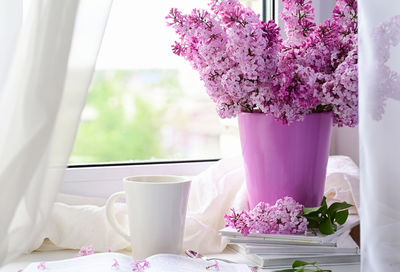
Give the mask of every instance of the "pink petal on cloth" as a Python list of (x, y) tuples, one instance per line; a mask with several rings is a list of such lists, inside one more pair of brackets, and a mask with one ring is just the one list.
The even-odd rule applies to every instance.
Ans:
[(349, 157), (345, 156), (330, 156), (328, 161), (326, 178), (325, 189), (325, 195), (327, 199), (328, 206), (334, 202), (338, 202), (345, 201), (355, 206), (350, 208), (350, 214), (358, 214), (358, 210), (360, 206), (360, 178), (359, 168), (355, 162)]
[(131, 264), (132, 269), (134, 269), (131, 271), (137, 272), (141, 272), (145, 271), (145, 269), (149, 268), (150, 264), (147, 260), (134, 260)]
[(118, 260), (114, 258), (113, 260), (114, 262), (111, 267), (113, 268), (111, 269), (118, 270), (119, 270), (120, 266)]
[(42, 261), (42, 263), (41, 261), (37, 267), (38, 270), (46, 270), (46, 265), (44, 261)]
[(75, 257), (79, 257), (84, 256), (91, 255), (95, 253), (93, 246), (90, 245), (82, 247)]

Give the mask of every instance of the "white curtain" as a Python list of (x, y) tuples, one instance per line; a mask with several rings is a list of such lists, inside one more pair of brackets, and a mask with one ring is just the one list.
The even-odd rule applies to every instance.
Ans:
[[(23, 253), (38, 247), (35, 243), (48, 217), (59, 189), (72, 147), (87, 93), (112, 0), (31, 0), (23, 3), (29, 3), (27, 13), (20, 27), (18, 22), (9, 21), (15, 31), (8, 35), (13, 38), (17, 32), (19, 37), (12, 41), (8, 41), (7, 48), (0, 44), (2, 52), (13, 53), (9, 60), (0, 62), (0, 71), (5, 74), (4, 84), (0, 84), (0, 222), (0, 265)], [(6, 11), (12, 1), (0, 1), (1, 14)], [(16, 17), (22, 14), (22, 1), (18, 1), (20, 6), (14, 5)], [(2, 17), (1, 23), (5, 23)]]
[(1, 94), (2, 87), (7, 76), (7, 73), (11, 59), (12, 54), (13, 55), (15, 43), (16, 41), (21, 24), (23, 11), (22, 6), (22, 0), (8, 1), (10, 0), (0, 0), (0, 39), (1, 43), (0, 48), (0, 92)]
[(400, 271), (400, 156), (400, 119), (400, 76), (400, 2), (391, 0), (381, 0), (379, 1), (359, 1), (360, 43), (359, 48), (360, 104), (360, 143), (361, 193), (361, 232), (362, 272)]

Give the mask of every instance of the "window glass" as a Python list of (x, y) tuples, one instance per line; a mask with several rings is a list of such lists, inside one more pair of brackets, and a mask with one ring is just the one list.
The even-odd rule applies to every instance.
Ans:
[[(128, 161), (204, 159), (219, 158), (239, 153), (240, 147), (236, 119), (221, 120), (216, 113), (214, 105), (208, 97), (196, 71), (184, 60), (171, 52), (171, 45), (177, 37), (172, 29), (166, 26), (165, 17), (172, 6), (187, 12), (194, 8), (207, 8), (208, 0), (162, 0), (148, 1), (114, 0), (113, 5), (95, 70), (74, 148), (70, 160), (70, 164)], [(262, 5), (260, 0), (242, 1), (260, 14)]]

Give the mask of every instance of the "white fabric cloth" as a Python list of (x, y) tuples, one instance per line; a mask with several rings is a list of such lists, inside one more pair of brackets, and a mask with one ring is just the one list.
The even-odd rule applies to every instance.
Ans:
[[(207, 170), (193, 179), (189, 200), (183, 248), (195, 250), (204, 254), (220, 252), (225, 248), (226, 244), (218, 235), (218, 230), (224, 227), (224, 216), (232, 207), (239, 210), (248, 208), (243, 166), (241, 157), (224, 159), (216, 163)], [(46, 237), (57, 246), (61, 248), (79, 249), (83, 246), (92, 245), (97, 251), (120, 250), (129, 247), (128, 243), (113, 230), (107, 221), (103, 204), (106, 200), (98, 199), (89, 199), (84, 197), (60, 195), (54, 207), (51, 219), (37, 244), (41, 243)], [(359, 208), (359, 169), (350, 158), (343, 156), (334, 156), (329, 159), (327, 171), (326, 187), (325, 191), (329, 202), (345, 200)], [(117, 209), (116, 217), (121, 223), (127, 226), (126, 209), (125, 204), (121, 204)], [(78, 205), (84, 203), (91, 203), (94, 205)], [(356, 207), (352, 213), (357, 213)]]
[[(132, 271), (131, 263), (134, 260), (129, 256), (117, 253), (100, 253), (76, 258), (42, 263), (38, 262), (30, 264), (27, 268), (24, 269), (24, 272), (37, 272), (40, 265), (45, 267), (46, 271), (67, 272), (85, 271), (86, 272), (102, 272), (125, 271)], [(192, 258), (176, 255), (164, 254), (160, 254), (146, 258), (149, 263), (149, 267), (143, 270), (146, 272), (199, 272), (209, 271), (230, 272), (250, 272), (250, 268), (244, 264), (235, 264), (218, 261), (207, 261), (200, 259), (190, 259)], [(118, 265), (118, 268), (112, 267)], [(218, 268), (214, 268), (217, 264)]]
[(399, 143), (400, 135), (399, 117), (400, 113), (400, 71), (399, 67), (400, 55), (400, 1), (383, 0), (379, 1), (359, 1), (359, 37), (360, 41), (359, 50), (359, 70), (360, 140), (361, 192), (361, 234), (362, 272), (393, 271), (400, 271), (400, 200), (399, 196), (400, 186), (400, 170), (399, 161), (400, 147)]
[(350, 214), (357, 214), (360, 207), (360, 193), (359, 189), (360, 185), (360, 172), (358, 167), (350, 157), (344, 156), (331, 156), (328, 162), (326, 183), (325, 184), (325, 196), (327, 197), (327, 201), (329, 205), (334, 202), (338, 202), (345, 201), (355, 206), (350, 209)]
[[(0, 173), (0, 246), (0, 264), (8, 261), (22, 253), (31, 251), (41, 245), (35, 239), (43, 229), (59, 189), (79, 123), (81, 111), (84, 105), (96, 58), (110, 7), (111, 0), (31, 0), (28, 13), (22, 24), (18, 38), (15, 42), (15, 51), (9, 65), (0, 71), (7, 70), (7, 80), (0, 87), (0, 152), (1, 156)], [(1, 1), (1, 11), (7, 10), (6, 4), (14, 1)], [(1, 61), (1, 65), (9, 64)]]

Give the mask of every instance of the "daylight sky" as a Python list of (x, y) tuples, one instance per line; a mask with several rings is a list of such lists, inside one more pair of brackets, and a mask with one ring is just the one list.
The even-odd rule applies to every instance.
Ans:
[(165, 17), (168, 13), (171, 7), (176, 7), (185, 11), (189, 11), (193, 8), (206, 8), (209, 0), (171, 0), (155, 1), (114, 0), (114, 2), (97, 64), (97, 69), (132, 69), (155, 68), (175, 68), (189, 65), (183, 60), (172, 53), (170, 47), (176, 37), (173, 29), (166, 26)]

